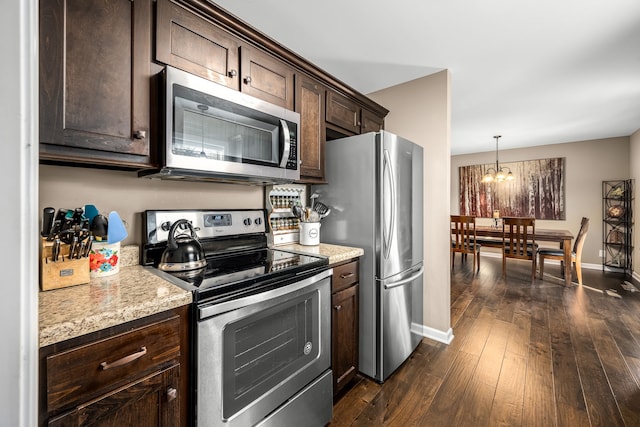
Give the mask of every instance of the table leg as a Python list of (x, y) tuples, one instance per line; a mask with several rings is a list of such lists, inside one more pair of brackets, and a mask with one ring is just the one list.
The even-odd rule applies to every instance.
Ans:
[(571, 251), (571, 239), (565, 239), (562, 245), (564, 253), (564, 263), (563, 261), (564, 272), (565, 286), (569, 287), (572, 286), (572, 282)]

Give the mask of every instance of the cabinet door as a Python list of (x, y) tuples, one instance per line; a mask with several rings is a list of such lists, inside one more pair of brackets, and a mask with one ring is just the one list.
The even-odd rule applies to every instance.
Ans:
[(325, 128), (323, 120), (325, 108), (325, 87), (316, 81), (304, 75), (298, 74), (296, 78), (296, 110), (300, 115), (301, 126), (300, 135), (300, 140), (301, 180), (308, 178), (313, 181), (324, 181), (325, 155)]
[(354, 377), (358, 370), (358, 292), (359, 284), (355, 285), (333, 294), (332, 299), (332, 366), (334, 382), (334, 396)]
[(294, 109), (294, 70), (284, 63), (271, 56), (256, 49), (246, 46), (241, 46), (241, 82), (240, 91), (276, 105), (292, 110)]
[(156, 60), (237, 90), (239, 89), (239, 41), (228, 33), (204, 18), (168, 0), (157, 0), (156, 34), (156, 49), (155, 54)]
[(344, 96), (330, 90), (327, 90), (326, 113), (326, 121), (356, 134), (360, 134), (360, 107), (354, 102)]
[(133, 167), (150, 164), (150, 144), (151, 32), (152, 0), (40, 0), (40, 88), (39, 92), (40, 149), (41, 159)]
[(361, 133), (376, 132), (382, 130), (384, 119), (378, 116), (372, 112), (363, 108), (361, 111)]
[(53, 427), (90, 425), (95, 426), (121, 426), (154, 427), (163, 426), (172, 427), (181, 425), (180, 418), (179, 365), (175, 365), (165, 371), (159, 372), (91, 401), (77, 407), (73, 410), (49, 421), (48, 425)]

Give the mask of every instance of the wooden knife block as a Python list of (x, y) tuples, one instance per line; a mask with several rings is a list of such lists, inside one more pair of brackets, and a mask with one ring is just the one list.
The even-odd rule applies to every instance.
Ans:
[(42, 291), (57, 289), (82, 284), (89, 283), (90, 277), (89, 257), (77, 259), (68, 259), (69, 249), (69, 245), (61, 242), (60, 252), (57, 263), (52, 261), (51, 256), (53, 242), (43, 238), (41, 248), (40, 286)]

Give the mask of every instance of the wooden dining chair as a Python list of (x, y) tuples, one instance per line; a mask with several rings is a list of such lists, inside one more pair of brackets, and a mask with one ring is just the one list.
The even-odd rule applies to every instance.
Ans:
[[(583, 217), (581, 221), (581, 225), (572, 250), (571, 257), (571, 263), (575, 268), (578, 284), (582, 286), (581, 258), (582, 250), (589, 227), (589, 218)], [(538, 251), (540, 272), (538, 277), (543, 278), (544, 270), (544, 260), (549, 259), (563, 261), (564, 259), (564, 252), (562, 248), (540, 248)]]
[(462, 259), (465, 259), (467, 254), (473, 253), (473, 265), (477, 272), (480, 267), (480, 246), (476, 241), (476, 232), (475, 227), (476, 217), (463, 215), (451, 215), (451, 268), (454, 267), (456, 253), (461, 253)]
[(502, 257), (503, 277), (506, 277), (506, 262), (507, 258), (526, 260), (530, 260), (532, 263), (531, 277), (532, 285), (535, 281), (537, 245), (535, 242), (535, 218), (509, 217), (503, 218), (503, 250)]

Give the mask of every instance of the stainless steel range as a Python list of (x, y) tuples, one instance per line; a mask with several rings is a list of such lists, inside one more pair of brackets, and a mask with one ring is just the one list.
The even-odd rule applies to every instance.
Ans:
[[(330, 281), (332, 272), (326, 258), (303, 255), (272, 249), (267, 247), (266, 210), (155, 210), (143, 212), (143, 241), (142, 262), (157, 274), (193, 293), (192, 328), (191, 332), (193, 425), (202, 426), (234, 426), (265, 425), (290, 426), (327, 424), (332, 418), (332, 374), (330, 368)], [(196, 235), (206, 257), (206, 266), (178, 271), (160, 271), (157, 267), (162, 262), (171, 230), (178, 239)]]

